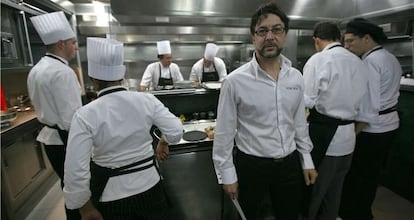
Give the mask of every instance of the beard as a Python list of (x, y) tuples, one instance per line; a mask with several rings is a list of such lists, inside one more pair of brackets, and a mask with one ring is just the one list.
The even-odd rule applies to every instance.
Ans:
[[(283, 50), (283, 48), (278, 46), (278, 45), (271, 43), (267, 43), (269, 44), (266, 44), (260, 49), (258, 51), (261, 57), (266, 58), (276, 58), (280, 55)], [(266, 47), (267, 47), (270, 46), (276, 47), (276, 50), (268, 51), (266, 51)]]

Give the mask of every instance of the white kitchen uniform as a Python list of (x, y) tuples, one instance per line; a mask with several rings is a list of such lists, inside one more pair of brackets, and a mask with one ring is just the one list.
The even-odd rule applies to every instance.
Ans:
[[(238, 181), (232, 155), (235, 140), (237, 146), (243, 153), (259, 157), (282, 158), (287, 156), (298, 149), (303, 169), (314, 169), (310, 153), (313, 147), (309, 137), (305, 115), (304, 96), (304, 86), (301, 73), (292, 67), (290, 61), (285, 57), (281, 55), (282, 64), (278, 80), (271, 78), (258, 64), (255, 57), (249, 62), (238, 68), (226, 77), (221, 88), (218, 110), (218, 115), (213, 150), (213, 160), (219, 184), (230, 184)], [(261, 94), (274, 94), (264, 96)]]
[(217, 71), (217, 72), (219, 76), (219, 82), (222, 82), (227, 75), (227, 72), (226, 67), (224, 62), (221, 58), (215, 57), (214, 58), (214, 65), (212, 64), (208, 67), (204, 67), (203, 62), (203, 58), (197, 61), (192, 67), (191, 72), (189, 78), (189, 80), (193, 81), (197, 81), (201, 82), (203, 71), (204, 69), (204, 72), (212, 72)]
[(160, 73), (161, 71), (161, 77), (164, 78), (172, 78), (174, 82), (183, 80), (183, 77), (181, 73), (178, 65), (174, 63), (171, 63), (169, 67), (165, 67), (158, 61), (159, 62), (155, 62), (148, 65), (145, 70), (140, 83), (141, 86), (145, 86), (149, 88), (155, 89), (157, 86), (159, 81)]
[[(164, 135), (167, 143), (176, 143), (180, 141), (183, 129), (180, 120), (176, 117), (152, 94), (127, 91), (116, 91), (102, 96), (78, 110), (73, 118), (69, 138), (65, 168), (65, 181), (64, 196), (67, 207), (71, 209), (78, 208), (85, 204), (90, 199), (91, 193), (89, 188), (90, 174), (90, 159), (100, 166), (111, 168), (121, 167), (149, 157), (154, 154), (152, 143), (153, 140), (149, 132), (152, 125), (157, 126)], [(101, 202), (117, 200), (141, 193), (153, 187), (161, 179), (154, 166), (145, 170), (128, 174), (112, 177), (109, 180), (100, 199)], [(122, 88), (118, 85), (101, 90), (97, 96), (108, 90)]]
[[(38, 120), (42, 123), (52, 126), (57, 125), (60, 129), (69, 130), (72, 117), (75, 111), (82, 106), (81, 97), (81, 88), (75, 73), (68, 65), (68, 61), (58, 56), (46, 53), (49, 55), (42, 58), (31, 70), (28, 76), (27, 85), (30, 98), (35, 110)], [(53, 129), (45, 126), (40, 132), (37, 138), (38, 141), (47, 145), (64, 145), (56, 129)]]
[[(396, 57), (380, 46), (377, 46), (362, 56), (363, 61), (367, 64), (370, 70), (374, 73), (372, 78), (370, 79), (370, 83), (376, 92), (377, 96), (375, 98), (377, 108), (381, 111), (395, 106), (398, 102), (400, 83), (402, 72), (401, 66)], [(377, 119), (369, 123), (367, 127), (363, 129), (364, 132), (375, 133), (382, 133), (394, 130), (399, 127), (399, 119), (397, 110), (387, 114), (382, 114), (377, 117)]]
[[(331, 43), (325, 47), (322, 51), (315, 54), (306, 62), (303, 71), (303, 75), (305, 83), (305, 107), (314, 108), (321, 114), (335, 118), (345, 120), (354, 120), (366, 122), (372, 121), (377, 117), (377, 113), (372, 105), (372, 101), (366, 100), (365, 106), (371, 106), (371, 108), (361, 108), (363, 97), (370, 97), (368, 86), (368, 81), (372, 74), (363, 62), (356, 56), (340, 45), (340, 43)], [(354, 123), (346, 125), (338, 126), (335, 134), (327, 150), (326, 155), (333, 156), (338, 156), (347, 155), (353, 152), (355, 145), (355, 136)]]

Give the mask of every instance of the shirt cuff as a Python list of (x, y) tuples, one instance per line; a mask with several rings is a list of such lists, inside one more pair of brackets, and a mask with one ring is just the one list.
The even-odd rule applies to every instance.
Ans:
[(238, 179), (237, 176), (236, 172), (235, 167), (230, 167), (232, 168), (228, 168), (221, 171), (223, 172), (217, 171), (216, 172), (216, 173), (219, 185), (220, 184), (231, 184), (237, 182)]
[(300, 153), (299, 156), (300, 154), (300, 158), (301, 164), (303, 169), (315, 169), (312, 158), (310, 154), (311, 153)]
[(78, 209), (85, 205), (88, 200), (90, 199), (91, 193), (90, 191), (84, 192), (71, 193), (67, 192), (64, 188), (64, 194), (65, 204), (68, 209)]

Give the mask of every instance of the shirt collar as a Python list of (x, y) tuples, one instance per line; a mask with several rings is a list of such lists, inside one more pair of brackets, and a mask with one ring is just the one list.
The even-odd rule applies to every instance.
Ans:
[(123, 88), (127, 90), (128, 89), (124, 86), (119, 85), (117, 86), (113, 86), (105, 88), (99, 91), (98, 91), (97, 95), (100, 96), (100, 94), (106, 91), (119, 88)]
[(52, 56), (60, 60), (66, 64), (67, 65), (69, 65), (69, 62), (65, 59), (61, 57), (51, 53), (46, 53), (46, 55)]
[(368, 51), (364, 54), (363, 55), (361, 58), (364, 59), (371, 53), (375, 50), (377, 50), (383, 47), (380, 45), (377, 46)]
[[(260, 67), (260, 66), (257, 61), (255, 53), (253, 53), (253, 56), (251, 61), (253, 66), (253, 70), (252, 73), (255, 77), (256, 80), (260, 75), (267, 76), (269, 75)], [(284, 55), (280, 54), (281, 64), (281, 69), (279, 75), (279, 77), (287, 73), (287, 72), (290, 68), (292, 65), (291, 61), (286, 57)]]
[(325, 47), (322, 51), (325, 51), (330, 49), (338, 45), (341, 46), (343, 46), (338, 42), (334, 42), (332, 43), (331, 43), (326, 46)]

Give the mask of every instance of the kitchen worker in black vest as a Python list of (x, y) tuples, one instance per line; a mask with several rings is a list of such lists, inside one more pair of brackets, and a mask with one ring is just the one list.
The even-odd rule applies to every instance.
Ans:
[(115, 40), (100, 38), (87, 38), (88, 73), (98, 93), (98, 98), (78, 110), (73, 117), (66, 156), (64, 197), (68, 208), (75, 209), (79, 208), (83, 220), (90, 219), (130, 220), (137, 219), (163, 220), (170, 219), (169, 206), (155, 162), (152, 138), (149, 131), (154, 124), (163, 134), (156, 151), (159, 159), (164, 159), (168, 153), (168, 143), (178, 143), (182, 136), (183, 127), (179, 119), (172, 114), (156, 97), (149, 93), (139, 93), (128, 90), (121, 85), (125, 73), (123, 44)]
[(183, 80), (183, 77), (181, 73), (178, 65), (172, 62), (172, 56), (170, 44), (170, 41), (166, 40), (162, 41), (157, 41), (157, 48), (159, 61), (149, 64), (146, 68), (142, 77), (140, 84), (140, 91), (144, 91), (148, 89), (153, 90), (172, 88), (174, 84), (174, 82)]
[(216, 81), (222, 82), (227, 75), (226, 67), (224, 61), (220, 58), (215, 56), (220, 48), (215, 44), (211, 43), (207, 43), (205, 48), (204, 57), (196, 62), (192, 67), (191, 72), (189, 78), (190, 81), (194, 81), (196, 87), (200, 86), (200, 83), (205, 82), (209, 82)]
[[(62, 11), (31, 17), (33, 25), (40, 37), (46, 47), (47, 53), (31, 70), (28, 76), (27, 83), (30, 98), (35, 110), (37, 118), (44, 126), (37, 137), (37, 141), (41, 142), (44, 145), (47, 156), (54, 170), (61, 180), (61, 186), (63, 187), (64, 170), (65, 150), (67, 142), (68, 132), (73, 115), (77, 109), (82, 106), (81, 97), (81, 88), (76, 75), (72, 68), (68, 65), (70, 60), (74, 58), (78, 49), (76, 36)], [(75, 219), (80, 219), (78, 210), (70, 210), (66, 209), (66, 216), (68, 220)]]
[(369, 81), (369, 86), (373, 91), (374, 96), (372, 97), (377, 114), (375, 119), (362, 126), (358, 126), (361, 132), (357, 137), (355, 150), (353, 156), (351, 168), (345, 179), (343, 188), (341, 206), (339, 214), (343, 220), (369, 220), (373, 219), (371, 208), (377, 189), (379, 175), (395, 138), (399, 125), (399, 119), (397, 108), (402, 70), (401, 66), (396, 57), (381, 46), (387, 39), (387, 38), (382, 28), (363, 18), (357, 18), (352, 20), (347, 24), (344, 36), (345, 48), (346, 48), (361, 58), (373, 74)]

